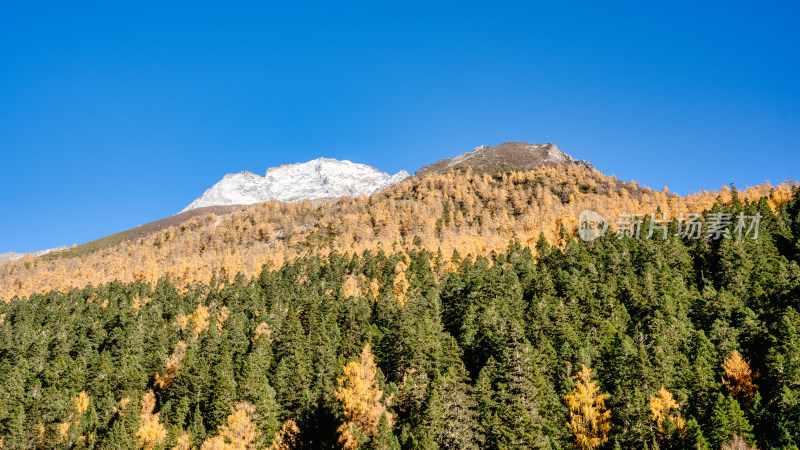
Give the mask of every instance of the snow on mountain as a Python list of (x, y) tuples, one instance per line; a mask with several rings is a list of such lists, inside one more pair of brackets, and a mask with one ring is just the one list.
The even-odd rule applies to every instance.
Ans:
[(34, 256), (41, 256), (52, 252), (59, 251), (67, 249), (67, 246), (59, 246), (59, 247), (42, 250), (36, 252), (30, 253), (20, 253), (14, 252), (0, 253), (0, 263), (17, 260), (22, 258), (30, 254)]
[(181, 212), (201, 207), (220, 205), (253, 204), (271, 200), (290, 202), (306, 199), (335, 198), (343, 196), (352, 196), (369, 195), (386, 188), (408, 177), (408, 173), (404, 170), (392, 176), (377, 169), (366, 165), (326, 158), (319, 158), (308, 162), (292, 164), (268, 169), (264, 177), (245, 171), (235, 174), (228, 174), (220, 181), (206, 191)]

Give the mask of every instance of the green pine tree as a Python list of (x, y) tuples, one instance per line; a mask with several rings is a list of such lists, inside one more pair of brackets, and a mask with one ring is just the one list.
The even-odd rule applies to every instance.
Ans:
[(709, 434), (709, 439), (715, 446), (719, 446), (730, 441), (734, 434), (739, 436), (752, 445), (754, 442), (754, 437), (752, 434), (752, 427), (748, 421), (735, 398), (728, 395), (719, 394), (712, 412)]

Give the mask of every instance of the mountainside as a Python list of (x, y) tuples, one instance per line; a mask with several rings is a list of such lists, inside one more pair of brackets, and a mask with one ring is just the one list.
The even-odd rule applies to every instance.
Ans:
[[(33, 256), (45, 256), (44, 259), (54, 259), (62, 257), (73, 257), (87, 254), (128, 241), (140, 239), (171, 227), (177, 227), (193, 218), (210, 214), (221, 217), (233, 212), (247, 209), (250, 205), (225, 205), (200, 207), (186, 211), (161, 219), (143, 224), (136, 227), (81, 244), (71, 248), (63, 247), (55, 249), (51, 252), (37, 253)], [(22, 258), (28, 254), (22, 254)]]
[(181, 212), (203, 207), (221, 205), (247, 205), (273, 200), (289, 202), (307, 199), (334, 198), (345, 196), (352, 197), (373, 194), (406, 178), (410, 175), (405, 171), (390, 175), (367, 165), (353, 163), (346, 160), (340, 161), (335, 159), (319, 158), (308, 162), (286, 165), (268, 169), (264, 177), (245, 171), (239, 173), (225, 175), (222, 180), (210, 188)]
[(58, 247), (52, 248), (38, 251), (30, 253), (24, 253), (12, 252), (0, 253), (0, 263), (17, 260), (22, 258), (28, 255), (39, 256), (45, 255), (50, 253), (60, 251), (68, 248), (65, 246), (60, 246)]
[[(800, 189), (788, 200), (785, 184), (754, 203), (747, 200), (765, 190), (684, 197), (640, 191), (594, 171), (541, 167), (529, 170), (436, 173), (399, 184), (376, 195), (323, 202), (267, 202), (219, 218), (208, 213), (145, 238), (86, 256), (47, 262), (32, 258), (0, 266), (0, 278), (22, 289), (55, 275), (63, 282), (59, 289), (0, 305), (0, 442), (3, 448), (293, 449), (568, 448), (586, 435), (582, 423), (597, 423), (599, 448), (792, 449), (799, 443), (800, 353)], [(559, 236), (548, 242), (535, 236), (590, 206), (611, 218), (615, 211), (706, 211), (707, 220), (714, 214), (762, 216), (759, 235), (708, 241), (679, 236), (679, 224), (670, 224), (666, 238), (600, 236), (591, 243)], [(261, 266), (259, 259), (291, 251), (290, 259)]]
[[(609, 177), (597, 171), (570, 166), (543, 165), (533, 169), (485, 171), (451, 171), (418, 176), (367, 197), (342, 197), (334, 201), (264, 202), (239, 211), (204, 213), (147, 235), (134, 231), (137, 237), (120, 239), (113, 243), (66, 250), (39, 258), (25, 258), (0, 265), (0, 298), (7, 300), (15, 296), (114, 281), (156, 281), (163, 276), (184, 283), (209, 280), (222, 268), (229, 274), (240, 272), (248, 276), (259, 273), (264, 265), (274, 270), (286, 262), (311, 254), (348, 253), (415, 245), (450, 256), (456, 250), (461, 254), (484, 255), (505, 250), (512, 239), (528, 246), (534, 246), (542, 234), (551, 242), (559, 242), (562, 227), (568, 233), (576, 235), (580, 212), (589, 208), (610, 219), (621, 213), (664, 211), (672, 217), (709, 208), (717, 199), (730, 200), (733, 193), (726, 187), (716, 192), (704, 192), (682, 197), (663, 191), (655, 191)], [(765, 196), (772, 206), (791, 197), (791, 185), (763, 185), (738, 193), (741, 198), (756, 200)]]
[(415, 175), (422, 175), (433, 172), (443, 171), (453, 167), (459, 167), (470, 166), (481, 169), (493, 167), (529, 169), (541, 165), (554, 165), (569, 166), (587, 169), (595, 169), (589, 162), (575, 159), (562, 151), (554, 144), (550, 143), (544, 144), (536, 144), (513, 142), (507, 142), (497, 146), (480, 146), (470, 152), (463, 153), (453, 158), (447, 158), (423, 167), (417, 171)]
[[(396, 183), (408, 176), (404, 171), (392, 176), (365, 165), (322, 158), (305, 163), (288, 165), (268, 170), (264, 178), (248, 172), (227, 176), (179, 214), (39, 258), (26, 257), (0, 265), (0, 299), (90, 284), (139, 280), (153, 282), (164, 276), (182, 282), (209, 281), (218, 269), (252, 276), (265, 265), (273, 269), (288, 261), (313, 253), (375, 251), (388, 246), (407, 246), (412, 244), (448, 255), (457, 250), (461, 254), (483, 255), (504, 250), (512, 239), (532, 247), (542, 234), (553, 243), (562, 238), (561, 229), (575, 236), (581, 211), (592, 210), (607, 218), (623, 213), (649, 213), (659, 209), (672, 216), (708, 209), (718, 198), (727, 201), (734, 195), (726, 186), (717, 192), (704, 191), (684, 197), (665, 191), (656, 191), (604, 175), (587, 162), (574, 159), (551, 144), (506, 143), (495, 147), (484, 147), (422, 168), (408, 182)], [(767, 184), (748, 189), (737, 194), (752, 201), (765, 197), (773, 207), (791, 196), (791, 183), (774, 187)]]

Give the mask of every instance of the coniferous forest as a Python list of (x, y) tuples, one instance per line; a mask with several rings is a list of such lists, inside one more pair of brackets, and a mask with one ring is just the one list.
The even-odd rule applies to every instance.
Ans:
[(107, 283), (16, 298), (0, 305), (0, 432), (2, 448), (147, 448), (402, 449), (648, 448), (652, 449), (797, 448), (800, 432), (800, 189), (795, 188), (792, 199), (773, 208), (765, 199), (750, 201), (735, 196), (705, 212), (761, 214), (758, 239), (684, 239), (674, 236), (674, 222), (668, 240), (620, 238), (614, 232), (588, 243), (575, 239), (567, 229), (530, 247), (512, 239), (504, 251), (480, 255), (436, 252), (415, 244), (384, 249), (304, 255), (252, 277), (219, 270), (209, 282), (179, 283), (169, 280)]

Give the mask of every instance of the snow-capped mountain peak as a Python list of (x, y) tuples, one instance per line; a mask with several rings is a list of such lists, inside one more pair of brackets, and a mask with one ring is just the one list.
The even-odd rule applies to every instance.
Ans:
[(408, 177), (408, 173), (404, 170), (392, 176), (373, 167), (348, 161), (325, 158), (318, 158), (311, 161), (269, 168), (263, 177), (247, 171), (226, 175), (181, 212), (201, 207), (220, 205), (251, 204), (272, 200), (287, 202), (309, 199), (330, 198), (345, 196), (353, 196), (368, 195), (388, 187)]

